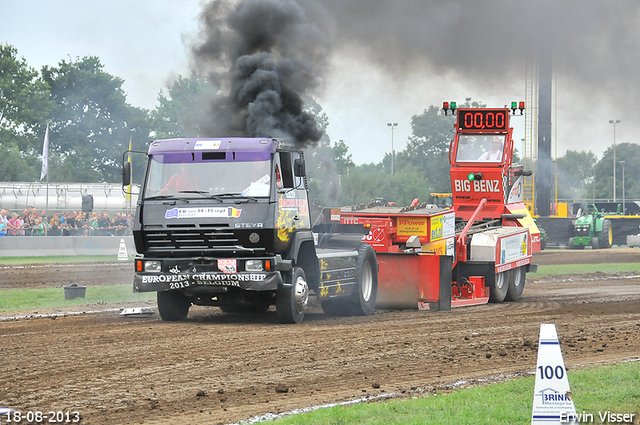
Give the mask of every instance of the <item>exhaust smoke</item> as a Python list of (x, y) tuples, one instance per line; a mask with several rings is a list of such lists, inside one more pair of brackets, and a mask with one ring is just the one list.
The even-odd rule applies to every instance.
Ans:
[(206, 5), (201, 17), (203, 26), (201, 42), (192, 49), (196, 72), (207, 75), (211, 82), (222, 89), (219, 97), (212, 103), (212, 118), (204, 127), (205, 132), (216, 135), (290, 138), (303, 147), (315, 146), (323, 135), (311, 114), (303, 110), (302, 96), (322, 86), (322, 78), (331, 46), (332, 22), (322, 7), (314, 0), (247, 0), (231, 3), (227, 0), (214, 0)]

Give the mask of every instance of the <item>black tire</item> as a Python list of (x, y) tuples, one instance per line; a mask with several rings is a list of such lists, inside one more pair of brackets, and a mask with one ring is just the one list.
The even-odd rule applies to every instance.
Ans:
[(489, 301), (493, 303), (500, 303), (504, 301), (508, 291), (509, 287), (509, 277), (510, 273), (508, 271), (506, 272), (496, 273), (494, 281), (492, 287), (490, 287), (490, 297)]
[(377, 298), (378, 280), (378, 270), (375, 252), (371, 246), (367, 244), (361, 244), (358, 250), (358, 261), (356, 269), (356, 277), (357, 287), (349, 299), (350, 314), (354, 315), (358, 315), (362, 316), (371, 315), (374, 311)]
[(304, 270), (299, 267), (293, 267), (290, 285), (278, 290), (276, 294), (276, 314), (280, 323), (285, 323), (296, 324), (302, 322), (305, 313), (305, 309), (308, 303), (309, 291)]
[(328, 316), (346, 316), (350, 314), (350, 310), (349, 305), (345, 301), (347, 300), (341, 299), (337, 299), (333, 300), (327, 300), (320, 302), (324, 313)]
[(219, 305), (222, 312), (229, 314), (241, 314), (258, 315), (266, 313), (269, 309), (269, 305), (265, 304), (248, 304), (228, 303), (224, 303)]
[(611, 248), (613, 240), (613, 236), (611, 224), (611, 220), (605, 219), (603, 222), (603, 226), (601, 231), (599, 234), (600, 246), (605, 249)]
[(593, 250), (595, 250), (599, 249), (599, 241), (597, 237), (594, 237), (591, 242), (591, 246)]
[(547, 244), (547, 240), (546, 233), (542, 227), (538, 226), (539, 231), (541, 236), (544, 232), (545, 233), (545, 237), (543, 238), (541, 237), (540, 249), (541, 251), (545, 249)]
[(186, 319), (192, 302), (181, 292), (174, 290), (169, 291), (161, 291), (157, 292), (157, 302), (159, 314), (164, 321), (182, 321)]
[(526, 276), (526, 270), (525, 266), (521, 266), (516, 268), (509, 271), (509, 283), (507, 293), (505, 299), (507, 301), (515, 301), (519, 299), (523, 292), (525, 284)]
[(570, 238), (568, 244), (568, 245), (570, 249), (574, 249), (579, 250), (584, 249), (584, 245), (575, 245), (574, 242), (574, 238)]
[(230, 303), (222, 303), (218, 306), (223, 313), (230, 314), (237, 313), (236, 309), (237, 305)]

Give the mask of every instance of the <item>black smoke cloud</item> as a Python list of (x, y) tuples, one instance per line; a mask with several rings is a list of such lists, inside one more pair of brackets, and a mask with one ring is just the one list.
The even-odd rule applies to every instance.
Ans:
[(319, 141), (323, 133), (318, 129), (313, 116), (303, 110), (302, 96), (321, 87), (331, 47), (332, 24), (321, 5), (311, 0), (247, 0), (236, 2), (225, 0), (214, 0), (207, 4), (202, 14), (202, 40), (193, 49), (194, 64), (197, 72), (205, 74), (216, 86), (221, 88), (221, 95), (213, 102), (211, 120), (204, 128), (211, 135), (278, 137), (290, 138), (302, 145), (311, 146)]
[(636, 0), (508, 0), (465, 1), (461, 0), (396, 0), (392, 1), (368, 0), (320, 0), (336, 22), (336, 44), (366, 52), (369, 58), (396, 80), (412, 75), (440, 74), (455, 75), (462, 80), (497, 88), (524, 79), (526, 60), (535, 60), (542, 54), (552, 53), (555, 75), (577, 93), (585, 93), (591, 100), (596, 94), (609, 98), (615, 96), (630, 106), (638, 104), (637, 88), (640, 79), (640, 3)]
[[(222, 91), (223, 95), (216, 103), (207, 127), (209, 135), (237, 135), (290, 136), (302, 143), (313, 144), (321, 137), (312, 117), (302, 111), (302, 96), (321, 88), (331, 53), (348, 54), (353, 51), (366, 54), (373, 64), (387, 73), (390, 83), (416, 80), (415, 76), (444, 75), (456, 77), (468, 86), (476, 85), (499, 92), (504, 88), (525, 81), (525, 63), (551, 52), (555, 78), (570, 95), (576, 106), (588, 109), (600, 102), (626, 110), (617, 115), (628, 123), (637, 115), (640, 93), (640, 4), (637, 0), (491, 0), (475, 1), (453, 0), (214, 0), (207, 4), (202, 14), (202, 40), (193, 50), (196, 70), (207, 75)], [(353, 71), (357, 72), (367, 65), (353, 62)], [(343, 96), (358, 96), (356, 92)]]

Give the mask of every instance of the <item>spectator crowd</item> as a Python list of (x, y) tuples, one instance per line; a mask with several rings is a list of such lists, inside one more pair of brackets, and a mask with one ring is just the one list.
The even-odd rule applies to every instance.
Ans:
[(117, 213), (113, 216), (109, 216), (105, 210), (100, 213), (75, 211), (61, 213), (56, 212), (47, 216), (44, 210), (39, 213), (36, 209), (30, 206), (19, 213), (6, 210), (0, 210), (0, 236), (116, 236), (131, 235), (131, 229), (133, 218), (132, 214)]

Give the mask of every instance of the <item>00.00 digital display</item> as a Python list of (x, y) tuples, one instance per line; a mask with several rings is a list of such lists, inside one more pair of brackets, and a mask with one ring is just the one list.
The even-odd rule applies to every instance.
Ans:
[(458, 128), (461, 130), (507, 130), (508, 120), (508, 112), (505, 110), (492, 110), (488, 109), (479, 111), (479, 110), (468, 111), (458, 110)]

